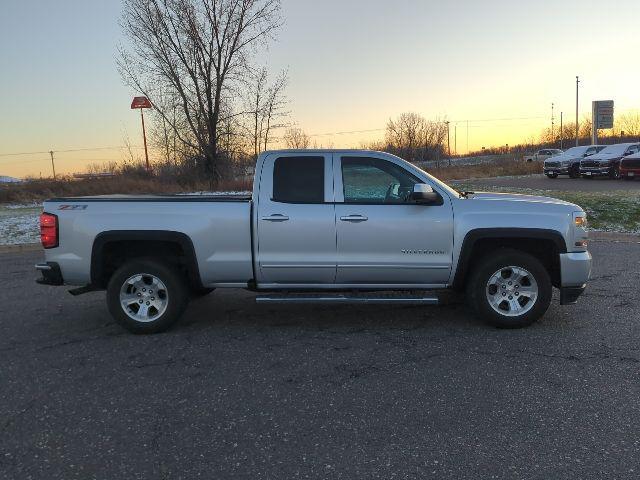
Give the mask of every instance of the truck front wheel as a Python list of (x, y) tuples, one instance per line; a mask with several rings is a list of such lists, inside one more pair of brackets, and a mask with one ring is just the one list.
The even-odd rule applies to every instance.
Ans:
[(121, 266), (112, 276), (107, 286), (107, 303), (109, 311), (116, 321), (132, 333), (141, 334), (148, 334), (162, 332), (171, 327), (181, 316), (188, 303), (188, 291), (186, 287), (186, 279), (175, 269), (155, 260), (141, 259), (130, 261)]
[(488, 323), (500, 328), (520, 328), (528, 326), (544, 315), (550, 304), (552, 296), (552, 286), (549, 274), (540, 261), (531, 255), (517, 250), (503, 249), (490, 254), (475, 267), (468, 284), (467, 293), (471, 304), (478, 315)]

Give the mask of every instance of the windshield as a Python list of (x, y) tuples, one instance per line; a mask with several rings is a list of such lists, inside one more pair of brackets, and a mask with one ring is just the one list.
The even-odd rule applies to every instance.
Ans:
[(616, 145), (611, 145), (606, 147), (598, 153), (601, 155), (622, 155), (626, 150), (629, 146), (628, 144), (620, 144)]
[(573, 147), (569, 149), (562, 154), (562, 156), (569, 156), (582, 155), (589, 147), (580, 146), (578, 147)]

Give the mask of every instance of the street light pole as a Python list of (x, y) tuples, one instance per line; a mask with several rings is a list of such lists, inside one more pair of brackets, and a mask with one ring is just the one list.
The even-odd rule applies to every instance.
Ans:
[(560, 117), (560, 148), (562, 151), (563, 145), (563, 113), (561, 110)]
[(575, 146), (579, 146), (579, 122), (578, 118), (579, 106), (579, 76), (576, 76), (576, 103), (575, 124)]
[(552, 146), (553, 146), (555, 142), (554, 131), (554, 104), (552, 101), (551, 108), (551, 140)]

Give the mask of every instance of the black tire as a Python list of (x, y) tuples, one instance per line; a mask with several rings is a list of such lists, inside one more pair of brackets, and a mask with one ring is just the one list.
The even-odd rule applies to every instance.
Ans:
[(546, 176), (550, 179), (556, 179), (558, 176), (558, 174), (554, 174), (556, 173), (552, 174), (546, 174)]
[[(115, 320), (126, 329), (135, 334), (150, 334), (157, 333), (167, 330), (177, 322), (186, 308), (189, 299), (186, 279), (176, 269), (156, 260), (150, 259), (130, 260), (115, 271), (109, 282), (107, 288), (107, 303), (109, 311)], [(164, 284), (164, 289), (155, 292), (159, 300), (165, 299), (166, 305), (163, 313), (154, 319), (152, 314), (150, 321), (140, 321), (130, 317), (121, 304), (120, 298), (121, 290), (127, 280), (135, 275), (148, 274), (140, 281), (147, 283), (154, 276)], [(141, 297), (143, 302), (147, 291)], [(154, 312), (153, 304), (149, 311)], [(132, 292), (139, 292), (135, 288)], [(134, 295), (141, 296), (136, 293), (130, 293)]]
[(619, 166), (614, 166), (610, 168), (609, 173), (609, 178), (615, 180), (621, 179), (620, 178), (620, 173)]
[[(544, 315), (550, 304), (552, 296), (552, 283), (548, 272), (539, 260), (527, 253), (512, 249), (501, 249), (487, 255), (482, 261), (475, 266), (467, 284), (467, 296), (470, 303), (479, 317), (489, 324), (499, 328), (522, 328), (530, 325)], [(494, 274), (502, 269), (508, 270), (510, 266), (523, 268), (532, 275), (538, 288), (537, 297), (531, 307), (521, 315), (508, 316), (497, 312), (491, 305), (487, 297), (489, 290), (488, 284)]]
[(568, 173), (570, 178), (573, 179), (580, 178), (579, 166), (571, 166), (569, 169)]
[(590, 180), (594, 178), (593, 175), (582, 175), (583, 180), (584, 179), (586, 179)]

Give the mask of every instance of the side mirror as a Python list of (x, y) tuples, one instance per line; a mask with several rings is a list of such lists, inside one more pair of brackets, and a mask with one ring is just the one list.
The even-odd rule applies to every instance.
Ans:
[(415, 184), (410, 199), (416, 203), (421, 204), (431, 205), (440, 204), (441, 198), (439, 194), (433, 190), (432, 186), (425, 184)]

